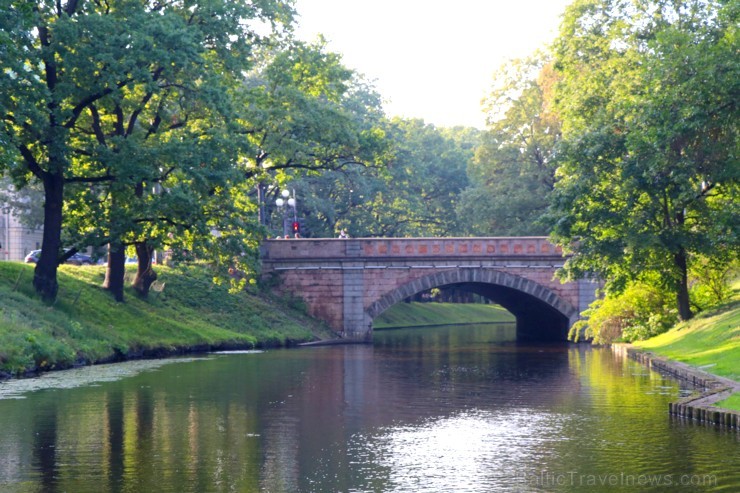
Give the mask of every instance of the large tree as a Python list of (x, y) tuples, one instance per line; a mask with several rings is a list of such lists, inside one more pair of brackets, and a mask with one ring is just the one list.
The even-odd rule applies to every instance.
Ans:
[(473, 153), (471, 142), (477, 142), (477, 133), (461, 127), (453, 128), (438, 128), (419, 119), (395, 119), (390, 122), (388, 133), (392, 146), (387, 166), (387, 172), (380, 176), (383, 186), (378, 188), (354, 222), (371, 236), (449, 236), (457, 233), (458, 223), (455, 208), (461, 191), (468, 186), (467, 167)]
[(555, 238), (573, 253), (565, 268), (570, 276), (600, 275), (616, 290), (646, 272), (658, 272), (665, 287), (675, 293), (679, 315), (683, 320), (692, 317), (686, 276), (693, 254), (709, 254), (718, 249), (738, 252), (738, 180), (740, 176), (737, 133), (740, 68), (737, 55), (738, 2), (701, 0), (579, 0), (567, 9), (556, 47), (556, 66), (563, 81), (558, 87), (558, 111), (563, 120), (563, 136), (554, 213)]
[[(322, 233), (315, 221), (323, 209), (332, 205), (332, 196), (328, 189), (335, 186), (335, 177), (343, 176), (376, 164), (377, 156), (383, 152), (385, 137), (381, 127), (382, 115), (379, 97), (366, 81), (343, 65), (339, 55), (326, 50), (325, 42), (320, 38), (316, 43), (293, 42), (279, 50), (266, 53), (260, 66), (249, 74), (246, 83), (250, 96), (250, 103), (243, 116), (243, 124), (252, 147), (252, 154), (244, 156), (246, 175), (260, 191), (263, 221), (269, 222), (282, 214), (273, 207), (275, 200), (283, 187), (293, 188), (298, 195), (300, 213), (316, 234)], [(312, 188), (312, 184), (329, 179), (326, 190)], [(272, 232), (282, 232), (282, 222), (277, 218), (278, 225), (272, 224)]]
[(395, 119), (383, 122), (381, 126), (386, 145), (376, 148), (374, 165), (352, 166), (306, 178), (300, 182), (311, 195), (306, 204), (312, 232), (325, 236), (333, 235), (344, 228), (352, 236), (444, 236), (458, 233), (455, 206), (460, 193), (468, 184), (465, 170), (477, 141), (477, 130), (464, 128), (445, 129), (426, 124), (420, 119)]
[[(45, 300), (54, 300), (57, 290), (56, 272), (62, 249), (61, 233), (64, 223), (65, 185), (71, 182), (95, 186), (108, 181), (108, 234), (115, 256), (116, 286), (122, 278), (122, 237), (130, 232), (125, 225), (131, 196), (160, 182), (174, 163), (193, 164), (193, 146), (183, 141), (190, 139), (209, 139), (209, 123), (202, 116), (206, 113), (223, 115), (232, 82), (248, 67), (252, 46), (260, 39), (254, 32), (259, 26), (291, 21), (292, 9), (290, 1), (271, 0), (255, 3), (244, 0), (204, 0), (157, 2), (141, 0), (110, 0), (103, 2), (84, 0), (3, 0), (2, 45), (4, 66), (0, 74), (0, 106), (3, 111), (0, 133), (4, 148), (12, 149), (15, 160), (3, 163), (20, 182), (32, 175), (43, 184), (45, 194), (43, 252), (34, 273), (34, 286)], [(186, 126), (191, 131), (177, 138), (170, 131)], [(193, 109), (205, 105), (205, 112)]]
[(560, 135), (560, 121), (552, 110), (552, 87), (556, 78), (548, 56), (540, 52), (530, 58), (510, 61), (495, 74), (493, 88), (484, 103), (488, 127), (481, 137), (481, 142), (468, 169), (471, 185), (462, 195), (457, 211), (466, 233), (478, 235), (546, 235), (550, 228), (542, 219), (548, 207), (555, 180), (555, 151)]

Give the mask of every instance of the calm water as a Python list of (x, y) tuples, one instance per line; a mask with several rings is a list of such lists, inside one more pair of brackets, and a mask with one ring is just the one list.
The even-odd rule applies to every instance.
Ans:
[(377, 332), (375, 346), (335, 346), (217, 355), (178, 360), (136, 362), (75, 370), (38, 379), (0, 384), (0, 492), (398, 492), (663, 491), (667, 492), (740, 491), (740, 436), (669, 419), (666, 404), (681, 392), (676, 383), (603, 350), (567, 345), (534, 346), (510, 343), (514, 328), (498, 325)]

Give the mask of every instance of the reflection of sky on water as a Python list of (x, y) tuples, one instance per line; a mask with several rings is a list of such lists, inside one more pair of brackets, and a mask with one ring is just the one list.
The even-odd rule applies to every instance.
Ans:
[(351, 449), (364, 464), (376, 464), (380, 469), (364, 472), (368, 488), (379, 479), (387, 484), (385, 491), (404, 492), (437, 492), (522, 491), (522, 482), (532, 471), (522, 470), (525, 464), (538, 463), (538, 450), (547, 449), (547, 442), (567, 440), (562, 433), (562, 416), (544, 413), (534, 413), (523, 409), (516, 412), (502, 412), (475, 410), (440, 419), (431, 419), (417, 426), (389, 427), (374, 436), (355, 435), (352, 439)]
[(38, 377), (13, 380), (0, 383), (0, 399), (25, 399), (25, 394), (36, 391), (50, 389), (69, 389), (97, 384), (105, 382), (112, 382), (136, 375), (143, 372), (155, 370), (165, 365), (176, 363), (183, 363), (206, 359), (202, 357), (197, 358), (191, 357), (151, 360), (141, 360), (118, 363), (89, 366), (57, 372), (46, 373)]

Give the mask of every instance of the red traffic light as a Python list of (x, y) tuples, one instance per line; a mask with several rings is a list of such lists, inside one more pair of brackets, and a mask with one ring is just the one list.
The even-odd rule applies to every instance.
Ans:
[(300, 223), (296, 221), (292, 223), (292, 231), (295, 233), (299, 233), (300, 231)]

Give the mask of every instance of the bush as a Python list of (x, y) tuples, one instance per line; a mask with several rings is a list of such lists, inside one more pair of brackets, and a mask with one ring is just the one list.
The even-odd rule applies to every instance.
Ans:
[(622, 293), (605, 297), (594, 301), (584, 313), (585, 319), (574, 324), (568, 337), (573, 340), (591, 339), (594, 344), (609, 344), (613, 342), (624, 341), (628, 342), (650, 338), (666, 331), (679, 320), (672, 295), (650, 284), (643, 282), (635, 282), (627, 287)]

